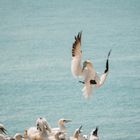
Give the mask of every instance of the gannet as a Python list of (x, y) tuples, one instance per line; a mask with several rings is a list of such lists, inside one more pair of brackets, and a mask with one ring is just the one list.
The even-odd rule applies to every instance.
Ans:
[(28, 130), (26, 128), (24, 131), (24, 140), (28, 140)]
[(14, 137), (15, 140), (22, 140), (22, 138), (24, 138), (20, 133), (16, 133)]
[(50, 135), (49, 138), (49, 140), (66, 140), (67, 138), (66, 137), (66, 133), (61, 131), (57, 131), (54, 135)]
[(57, 131), (67, 132), (67, 129), (65, 125), (67, 123), (72, 121), (68, 119), (62, 119), (64, 118), (60, 119), (58, 122), (58, 126), (60, 127), (56, 128), (52, 128), (52, 132), (59, 132)]
[(111, 50), (109, 51), (106, 62), (106, 67), (103, 74), (100, 77), (97, 73), (91, 61), (89, 60), (84, 61), (83, 66), (81, 66), (82, 56), (81, 44), (81, 40), (82, 32), (79, 32), (77, 36), (75, 36), (75, 42), (73, 43), (72, 50), (72, 57), (71, 68), (72, 74), (75, 78), (79, 77), (83, 77), (83, 81), (78, 81), (84, 84), (84, 88), (82, 89), (84, 97), (87, 98), (89, 98), (91, 95), (94, 87), (98, 88), (102, 86), (104, 83), (107, 77), (109, 70), (109, 57), (111, 53)]
[(85, 140), (82, 134), (81, 133), (82, 126), (81, 126), (77, 129), (76, 129), (73, 135), (73, 137), (70, 137), (70, 140)]
[(47, 122), (45, 118), (38, 118), (36, 122), (36, 127), (32, 127), (27, 130), (27, 135), (30, 140), (48, 140), (49, 133), (51, 133), (51, 128)]
[(3, 134), (3, 137), (0, 133), (0, 140), (22, 140), (22, 138), (24, 138), (20, 133), (16, 133), (14, 137), (6, 136), (8, 135), (4, 136)]
[(91, 132), (89, 140), (99, 140), (98, 133), (98, 127), (95, 128), (97, 129), (95, 129)]

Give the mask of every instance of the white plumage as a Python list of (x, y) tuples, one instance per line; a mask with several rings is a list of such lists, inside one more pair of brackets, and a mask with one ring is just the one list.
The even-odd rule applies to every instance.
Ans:
[(93, 65), (90, 60), (88, 60), (84, 61), (83, 66), (81, 66), (82, 56), (81, 44), (81, 40), (82, 32), (79, 32), (77, 36), (75, 36), (75, 42), (73, 43), (72, 50), (72, 55), (71, 70), (72, 74), (75, 78), (79, 78), (77, 77), (81, 76), (83, 77), (83, 81), (79, 81), (84, 84), (84, 88), (82, 89), (83, 93), (83, 96), (84, 94), (85, 98), (89, 98), (91, 95), (94, 88), (94, 87), (98, 88), (102, 86), (104, 83), (107, 77), (109, 69), (109, 58), (111, 51), (111, 50), (109, 51), (108, 56), (106, 62), (106, 68), (104, 72), (101, 76), (98, 75)]
[(82, 126), (81, 126), (77, 129), (76, 129), (73, 135), (73, 137), (70, 137), (70, 140), (85, 140), (85, 139), (81, 133)]
[(51, 134), (51, 128), (47, 122), (45, 118), (38, 118), (36, 122), (36, 127), (32, 127), (28, 129), (27, 134), (28, 138), (31, 140), (48, 140), (49, 138), (48, 139), (50, 132)]
[(58, 126), (60, 126), (56, 128), (52, 128), (52, 133), (54, 133), (55, 131), (55, 133), (59, 131), (61, 132), (65, 132), (66, 134), (67, 130), (67, 129), (65, 125), (67, 123), (72, 121), (68, 119), (62, 119), (64, 118), (60, 119), (58, 122)]

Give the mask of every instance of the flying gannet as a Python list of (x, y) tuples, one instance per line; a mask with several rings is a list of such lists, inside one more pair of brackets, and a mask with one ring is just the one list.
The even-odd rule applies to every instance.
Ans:
[(71, 70), (72, 74), (75, 78), (82, 77), (83, 79), (83, 81), (78, 81), (84, 84), (84, 88), (82, 89), (84, 97), (87, 98), (89, 98), (91, 95), (94, 87), (98, 88), (102, 86), (104, 83), (107, 77), (109, 70), (109, 57), (111, 53), (111, 50), (109, 51), (106, 62), (106, 67), (103, 74), (100, 77), (97, 73), (93, 65), (90, 60), (87, 60), (83, 62), (83, 67), (81, 63), (82, 59), (81, 41), (82, 32), (79, 32), (77, 36), (75, 36), (75, 42), (73, 43), (72, 50), (72, 55)]
[(66, 135), (66, 133), (61, 131), (58, 131), (53, 134), (55, 135), (50, 135), (49, 138), (49, 140), (67, 140)]

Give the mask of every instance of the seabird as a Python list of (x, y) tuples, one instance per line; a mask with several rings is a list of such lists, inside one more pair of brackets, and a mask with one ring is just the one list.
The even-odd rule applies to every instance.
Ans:
[(91, 61), (89, 60), (87, 60), (83, 62), (83, 66), (81, 66), (82, 56), (81, 44), (81, 40), (82, 32), (79, 32), (77, 36), (75, 36), (75, 42), (73, 43), (72, 50), (72, 58), (71, 67), (72, 75), (76, 78), (81, 76), (82, 78), (83, 76), (83, 81), (79, 81), (79, 82), (84, 84), (84, 88), (82, 89), (83, 93), (83, 96), (84, 94), (85, 98), (89, 98), (91, 95), (94, 87), (98, 88), (102, 86), (104, 83), (107, 77), (109, 70), (109, 57), (111, 53), (111, 50), (109, 51), (106, 62), (106, 67), (103, 74), (100, 77), (97, 73)]
[(15, 140), (22, 140), (22, 138), (24, 138), (20, 133), (16, 133), (14, 137)]
[(51, 128), (45, 118), (41, 118), (41, 117), (37, 119), (36, 122), (36, 127), (32, 127), (28, 129), (27, 133), (27, 137), (31, 140), (48, 140), (48, 137), (51, 132)]
[(82, 126), (82, 125), (77, 129), (76, 129), (73, 135), (73, 137), (70, 137), (70, 140), (85, 140), (82, 134), (81, 135), (82, 130), (81, 132)]
[(66, 140), (67, 139), (66, 136), (65, 132), (59, 131), (57, 131), (54, 135), (51, 135), (49, 136), (49, 140)]
[(98, 133), (98, 127), (96, 127), (96, 129), (91, 132), (89, 140), (99, 140)]
[(71, 120), (67, 119), (62, 119), (64, 118), (60, 119), (58, 122), (58, 126), (60, 127), (56, 128), (52, 128), (52, 132), (56, 132), (59, 131), (63, 132), (67, 132), (67, 128), (66, 128), (65, 124), (71, 122)]
[(22, 140), (22, 138), (24, 138), (20, 133), (16, 133), (14, 137), (12, 137), (5, 135), (5, 136), (0, 134), (0, 140)]

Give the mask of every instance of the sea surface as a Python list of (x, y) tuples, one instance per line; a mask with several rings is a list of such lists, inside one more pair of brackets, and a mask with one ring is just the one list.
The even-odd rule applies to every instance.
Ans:
[[(57, 121), (61, 118), (72, 119), (71, 123), (67, 124), (69, 135), (72, 135), (76, 128), (83, 124), (83, 134), (89, 134), (97, 125), (99, 128), (99, 134), (100, 140), (140, 140), (140, 0), (35, 0), (0, 0), (0, 122), (6, 126), (9, 135), (13, 135), (18, 132), (23, 133), (24, 129), (34, 126), (38, 117), (45, 117), (52, 127), (57, 127)], [(82, 31), (82, 41), (83, 61), (89, 59), (92, 61), (97, 72), (102, 73), (105, 68), (105, 64), (108, 51), (112, 48), (112, 53), (110, 57), (110, 70), (106, 83), (99, 89), (95, 89), (90, 100), (85, 100), (81, 90), (83, 86), (79, 83), (77, 79), (74, 79), (71, 73), (71, 50), (74, 37), (80, 31)]]

